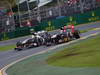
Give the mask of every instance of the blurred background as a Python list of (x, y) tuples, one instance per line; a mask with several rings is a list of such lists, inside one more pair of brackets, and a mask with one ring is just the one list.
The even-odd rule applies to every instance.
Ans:
[[(84, 19), (85, 20), (88, 15), (84, 15), (86, 13), (91, 14), (91, 15), (88, 19), (88, 21), (96, 21), (100, 20), (100, 16), (96, 15), (95, 11), (99, 13), (100, 7), (100, 0), (0, 0), (0, 33), (1, 39), (3, 36), (3, 38), (7, 36), (8, 38), (12, 38), (21, 36), (31, 34), (29, 33), (30, 29), (31, 28), (32, 28), (36, 31), (41, 30), (53, 30), (58, 28), (62, 26), (63, 25), (68, 24), (69, 22), (73, 23), (77, 25), (78, 24), (87, 23), (87, 20), (85, 23)], [(78, 19), (84, 18), (81, 21), (83, 21), (82, 23), (78, 23), (76, 19), (78, 18)], [(83, 15), (86, 17), (83, 18), (82, 14)], [(59, 20), (61, 21), (59, 24)], [(49, 29), (47, 28), (48, 26), (49, 28)], [(20, 35), (17, 34), (20, 33)], [(55, 22), (56, 21), (58, 22)], [(52, 26), (53, 25), (55, 26)], [(25, 34), (26, 33), (28, 34)], [(9, 37), (10, 36), (12, 37)]]

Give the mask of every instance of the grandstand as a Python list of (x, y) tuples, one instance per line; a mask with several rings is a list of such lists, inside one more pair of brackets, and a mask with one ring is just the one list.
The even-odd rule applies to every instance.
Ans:
[(12, 9), (9, 2), (5, 0), (1, 1), (3, 0), (0, 0), (0, 33), (9, 32), (15, 30), (15, 26), (14, 17), (12, 16), (13, 14)]
[[(48, 2), (45, 4), (37, 5), (37, 2), (35, 1), (30, 0), (32, 1), (30, 3), (29, 1), (30, 12), (28, 12), (27, 4), (27, 2), (25, 7), (25, 1), (20, 4), (20, 11), (22, 11), (22, 10), (25, 12), (21, 14), (20, 13), (21, 25), (26, 26), (27, 26), (27, 20), (31, 19), (32, 25), (33, 26), (38, 24), (38, 22), (46, 20), (46, 21), (51, 19), (55, 19), (60, 16), (68, 16), (79, 13), (82, 13), (93, 10), (100, 7), (100, 1), (96, 0), (53, 0), (49, 2)], [(26, 7), (26, 12), (23, 9), (25, 9)], [(16, 16), (18, 16), (17, 14)]]
[[(82, 13), (93, 10), (99, 8), (100, 8), (100, 0), (19, 0), (21, 1), (17, 2), (15, 6), (13, 6), (12, 10), (15, 14), (13, 16), (9, 17), (9, 15), (0, 15), (0, 30), (4, 30), (8, 32), (11, 30), (14, 30), (17, 26), (17, 28), (22, 27), (30, 26), (27, 24), (31, 24), (31, 26), (34, 26), (43, 21), (48, 21), (48, 20), (60, 18), (66, 16), (70, 16), (74, 14), (81, 13)], [(9, 9), (6, 9), (10, 11), (10, 7)], [(7, 25), (7, 23), (9, 24), (10, 22), (10, 25)], [(6, 13), (8, 13), (7, 11)]]

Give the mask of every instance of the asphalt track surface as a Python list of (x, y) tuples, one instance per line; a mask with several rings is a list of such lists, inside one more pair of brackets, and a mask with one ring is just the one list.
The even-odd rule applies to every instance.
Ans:
[[(20, 51), (16, 51), (12, 50), (3, 52), (0, 52), (0, 69), (1, 69), (12, 62), (13, 62), (26, 56), (27, 56), (43, 51), (45, 51), (50, 48), (54, 46), (47, 47), (45, 46), (41, 46), (41, 47), (34, 48), (26, 50)], [(100, 28), (100, 22), (96, 22), (98, 23), (94, 23), (80, 26), (76, 27), (80, 30), (83, 30), (93, 28)], [(20, 40), (18, 39), (23, 40), (29, 37), (30, 36), (26, 37), (23, 39), (23, 37), (21, 38), (19, 38), (12, 40), (1, 42), (0, 41), (0, 45), (5, 45), (12, 44), (16, 43), (16, 41)], [(90, 34), (97, 33), (95, 32), (100, 32), (100, 30), (93, 30), (95, 31), (91, 31), (81, 34), (81, 37), (86, 36)], [(53, 31), (53, 33), (54, 33), (54, 32)], [(56, 33), (56, 32), (55, 31), (55, 33)]]

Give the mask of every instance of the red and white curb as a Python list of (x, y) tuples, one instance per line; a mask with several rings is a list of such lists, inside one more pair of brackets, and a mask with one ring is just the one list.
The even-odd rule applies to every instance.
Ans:
[[(37, 55), (42, 54), (55, 49), (59, 47), (60, 47), (73, 43), (78, 41), (81, 40), (88, 38), (92, 36), (94, 36), (100, 34), (100, 33), (93, 33), (95, 34), (91, 34), (87, 36), (81, 38), (77, 40), (74, 40), (70, 42), (58, 45), (48, 49), (49, 50), (39, 52), (25, 57), (13, 62), (10, 64), (9, 64), (0, 70), (0, 75), (7, 75), (6, 70), (11, 66), (17, 63), (18, 62), (19, 62), (30, 57)], [(97, 28), (96, 30), (98, 30)], [(100, 29), (100, 28), (99, 27), (99, 29)]]

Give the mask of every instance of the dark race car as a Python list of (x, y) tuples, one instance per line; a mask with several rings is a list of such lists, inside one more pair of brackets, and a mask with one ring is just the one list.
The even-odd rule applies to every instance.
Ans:
[(16, 48), (14, 49), (18, 51), (22, 50), (36, 47), (43, 45), (44, 41), (43, 38), (39, 38), (35, 37), (34, 38), (28, 39), (25, 40), (21, 42), (22, 41), (20, 41), (16, 43)]
[(56, 34), (51, 37), (52, 41), (52, 43), (56, 44), (65, 43), (63, 42), (68, 42), (70, 40), (68, 36), (65, 34)]
[(67, 32), (67, 31), (63, 33), (59, 33), (51, 36), (52, 42), (52, 43), (57, 44), (68, 42), (75, 39), (79, 39), (80, 38), (80, 34), (79, 30), (75, 30), (75, 32), (73, 33), (70, 31)]

